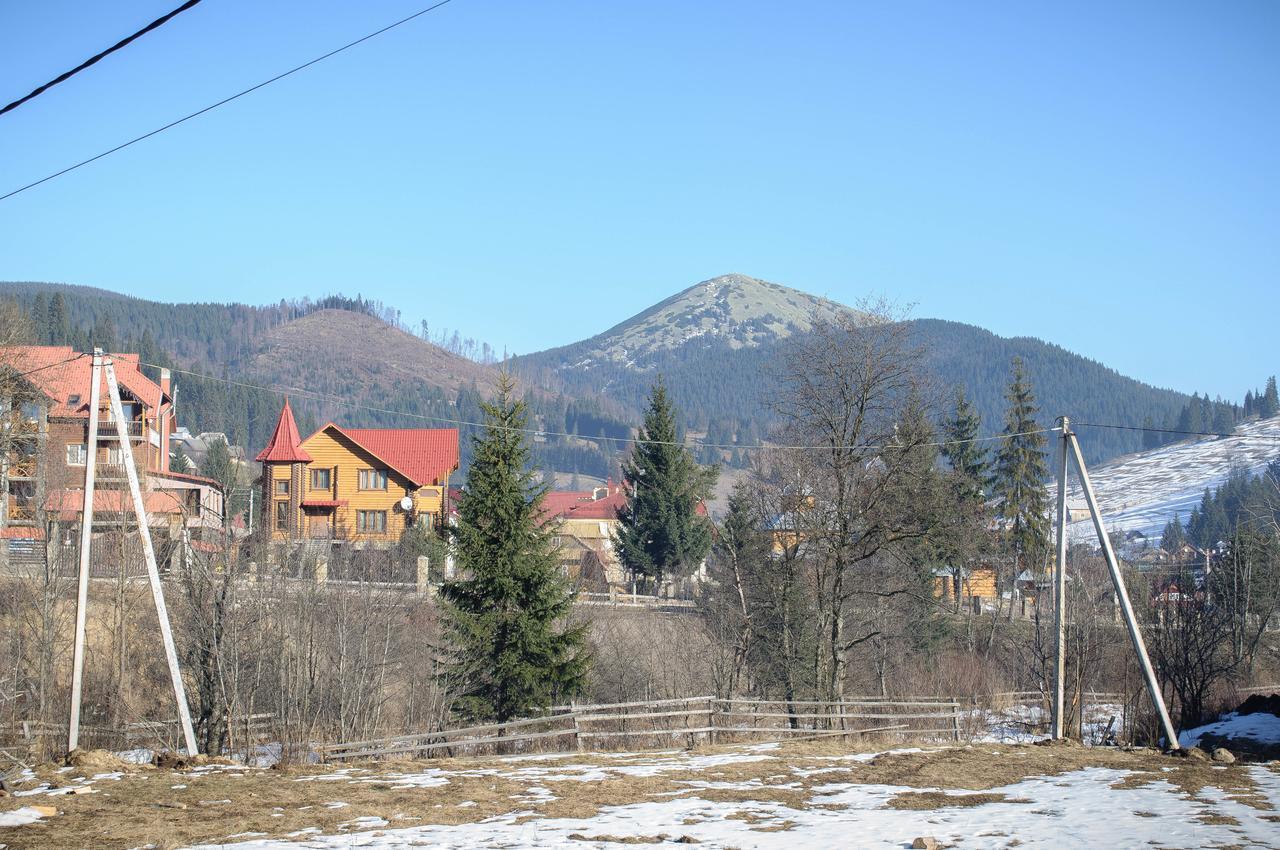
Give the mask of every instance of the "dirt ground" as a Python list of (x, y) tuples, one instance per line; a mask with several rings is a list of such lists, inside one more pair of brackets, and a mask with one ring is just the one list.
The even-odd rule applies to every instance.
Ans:
[[(590, 817), (603, 807), (689, 793), (707, 800), (764, 800), (804, 808), (813, 787), (843, 782), (927, 789), (897, 794), (886, 807), (912, 809), (981, 805), (994, 801), (1025, 802), (986, 792), (1034, 776), (1053, 776), (1091, 766), (1130, 770), (1124, 788), (1164, 779), (1190, 796), (1211, 785), (1252, 808), (1269, 810), (1264, 819), (1280, 822), (1244, 765), (1220, 765), (1146, 751), (1128, 752), (1104, 748), (988, 744), (884, 754), (862, 760), (843, 758), (859, 751), (830, 742), (783, 745), (754, 761), (750, 747), (723, 747), (671, 753), (579, 754), (541, 757), (460, 759), (254, 769), (225, 765), (176, 770), (91, 762), (71, 769), (46, 764), (12, 788), (19, 795), (0, 799), (0, 813), (35, 804), (57, 807), (57, 814), (33, 824), (0, 829), (0, 844), (13, 848), (167, 848), (246, 837), (292, 838), (431, 824), (473, 823), (492, 816), (520, 811), (532, 817)], [(556, 781), (554, 794), (537, 794), (538, 773), (561, 768), (591, 775), (590, 781)], [(969, 794), (944, 796), (937, 789), (967, 790)]]

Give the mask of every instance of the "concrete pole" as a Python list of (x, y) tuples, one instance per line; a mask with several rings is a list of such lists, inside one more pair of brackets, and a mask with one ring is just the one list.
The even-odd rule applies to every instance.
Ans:
[(89, 581), (95, 486), (99, 420), (100, 386), (102, 375), (102, 350), (96, 348), (92, 357), (86, 463), (80, 535), (77, 601), (75, 624), (68, 746), (68, 752), (78, 748), (86, 632), (87, 598)]
[(1114, 588), (1134, 650), (1140, 664), (1153, 707), (1159, 716), (1169, 749), (1177, 749), (1180, 744), (1162, 697), (1161, 691), (1130, 601), (1118, 562), (1105, 529), (1079, 445), (1074, 435), (1068, 435), (1068, 439), (1088, 504), (1097, 536), (1110, 572)]
[(107, 358), (105, 366), (112, 416), (115, 421), (122, 460), (125, 468), (141, 540), (154, 602), (188, 755), (195, 756), (198, 751), (166, 605), (147, 519), (147, 515), (128, 433), (128, 424), (124, 419), (117, 382), (112, 361)]
[(1068, 438), (1070, 434), (1069, 417), (1063, 416), (1058, 420), (1062, 431), (1058, 480), (1057, 519), (1057, 558), (1055, 568), (1054, 615), (1055, 637), (1055, 671), (1054, 700), (1052, 714), (1052, 738), (1056, 740), (1064, 737), (1065, 721), (1064, 704), (1066, 653), (1065, 629), (1066, 623), (1066, 590), (1067, 518), (1066, 482), (1068, 471)]

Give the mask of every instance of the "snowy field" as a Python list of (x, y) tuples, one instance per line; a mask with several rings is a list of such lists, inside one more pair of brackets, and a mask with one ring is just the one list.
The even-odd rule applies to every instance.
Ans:
[[(1237, 428), (1236, 434), (1269, 437), (1255, 440), (1210, 438), (1174, 444), (1146, 452), (1121, 457), (1089, 469), (1108, 530), (1139, 531), (1157, 542), (1164, 526), (1177, 514), (1185, 521), (1192, 508), (1198, 505), (1205, 488), (1220, 486), (1234, 468), (1243, 468), (1255, 473), (1260, 472), (1270, 461), (1280, 457), (1280, 416), (1266, 420), (1248, 423)], [(1070, 539), (1094, 539), (1092, 524), (1088, 519), (1070, 524)], [(1086, 502), (1077, 482), (1068, 491), (1069, 504), (1083, 508)], [(1080, 428), (1080, 440), (1087, 441), (1090, 428)]]
[[(661, 847), (684, 842), (708, 848), (904, 848), (925, 835), (954, 848), (1158, 847), (1280, 847), (1280, 772), (1272, 765), (1218, 765), (1104, 748), (982, 745), (856, 752), (816, 743), (725, 747), (714, 750), (535, 756), (275, 770), (222, 766), (176, 771), (138, 768), (79, 776), (65, 768), (53, 776), (28, 774), (15, 799), (0, 800), (0, 843), (12, 847), (183, 847), (258, 850), (365, 848), (575, 848)], [(35, 805), (55, 806), (56, 814), (32, 819)]]

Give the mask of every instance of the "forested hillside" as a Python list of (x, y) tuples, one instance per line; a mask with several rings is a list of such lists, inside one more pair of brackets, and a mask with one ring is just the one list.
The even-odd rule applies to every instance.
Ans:
[[(164, 304), (85, 287), (34, 283), (0, 284), (0, 296), (16, 299), (31, 315), (38, 341), (140, 352), (144, 360), (236, 382), (175, 373), (181, 419), (194, 429), (223, 431), (250, 451), (266, 443), (280, 405), (280, 394), (245, 385), (259, 385), (290, 392), (303, 429), (332, 420), (360, 426), (428, 427), (449, 421), (478, 422), (480, 397), (492, 386), (493, 367), (444, 350), (399, 324), (397, 311), (363, 298), (336, 296), (256, 307), (236, 304)], [(540, 438), (536, 445), (540, 465), (600, 477), (616, 472), (619, 451), (655, 377), (661, 373), (689, 428), (709, 443), (752, 446), (769, 436), (773, 367), (813, 315), (829, 315), (839, 304), (740, 274), (705, 281), (589, 340), (515, 359), (513, 367), (526, 389), (537, 427), (576, 436)], [(961, 385), (981, 413), (983, 434), (1003, 428), (1004, 393), (1012, 357), (1022, 357), (1038, 398), (1042, 425), (1064, 412), (1081, 421), (1163, 426), (1200, 422), (1217, 410), (1180, 393), (1154, 388), (1060, 347), (1031, 338), (1003, 338), (971, 325), (933, 319), (910, 321), (943, 401)], [(1141, 431), (1097, 430), (1084, 443), (1093, 462), (1143, 448)], [(705, 449), (702, 460), (746, 464), (746, 452)]]
[[(926, 362), (942, 398), (950, 398), (950, 388), (962, 385), (982, 416), (984, 435), (1001, 431), (1012, 357), (1021, 357), (1034, 384), (1042, 424), (1049, 425), (1063, 412), (1081, 420), (1140, 426), (1147, 420), (1158, 423), (1174, 421), (1189, 398), (1181, 393), (1154, 388), (1055, 345), (1031, 338), (1003, 338), (972, 325), (924, 318), (910, 323), (916, 342), (926, 350)], [(773, 366), (786, 353), (789, 336), (747, 348), (734, 348), (726, 341), (714, 340), (648, 353), (643, 370), (607, 360), (576, 368), (592, 340), (517, 359), (517, 369), (540, 381), (561, 381), (569, 393), (581, 397), (605, 397), (638, 409), (655, 375), (662, 374), (673, 397), (695, 430), (706, 430), (712, 443), (754, 443), (768, 430)], [(1142, 448), (1140, 432), (1100, 431), (1089, 435), (1084, 447), (1090, 460), (1096, 461)]]
[[(180, 421), (194, 431), (221, 431), (252, 454), (267, 442), (286, 392), (290, 395), (300, 428), (307, 432), (331, 420), (357, 427), (438, 427), (481, 421), (479, 402), (493, 384), (494, 368), (459, 356), (391, 324), (394, 311), (364, 299), (335, 296), (256, 307), (234, 304), (169, 304), (142, 300), (94, 288), (42, 283), (0, 283), (0, 296), (17, 301), (31, 318), (32, 342), (138, 352), (145, 363), (173, 368)], [(617, 439), (627, 436), (630, 422), (596, 402), (578, 400), (540, 391), (527, 393), (538, 427), (582, 437), (544, 437), (535, 444), (539, 465), (603, 478), (616, 470)], [(463, 466), (469, 461), (471, 425), (462, 424)]]

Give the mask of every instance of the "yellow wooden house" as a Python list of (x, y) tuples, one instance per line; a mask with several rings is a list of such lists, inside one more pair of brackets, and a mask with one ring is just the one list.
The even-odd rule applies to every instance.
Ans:
[(287, 399), (270, 443), (256, 458), (262, 465), (264, 517), (273, 542), (327, 540), (390, 546), (413, 524), (437, 529), (446, 515), (449, 475), (459, 468), (458, 429), (354, 429), (329, 423), (307, 438), (301, 440)]

